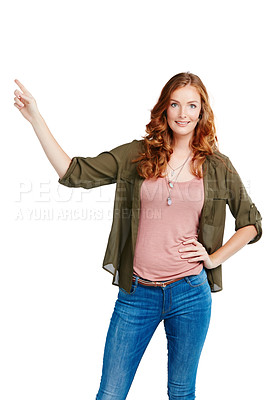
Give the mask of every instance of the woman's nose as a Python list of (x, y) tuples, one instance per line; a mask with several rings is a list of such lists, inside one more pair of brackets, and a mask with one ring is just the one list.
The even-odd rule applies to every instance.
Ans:
[(178, 116), (181, 118), (186, 118), (185, 108), (181, 106), (180, 105)]

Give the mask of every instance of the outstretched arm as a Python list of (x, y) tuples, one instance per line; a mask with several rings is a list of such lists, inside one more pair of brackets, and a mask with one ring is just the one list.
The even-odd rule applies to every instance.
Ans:
[(16, 106), (24, 117), (26, 119), (30, 122), (40, 142), (47, 157), (58, 174), (61, 179), (64, 176), (70, 164), (71, 159), (63, 150), (57, 142), (51, 133), (45, 121), (38, 110), (37, 105), (35, 100), (29, 91), (22, 85), (20, 81), (16, 79), (15, 81), (21, 90), (16, 89), (14, 93), (16, 97), (15, 96), (15, 101), (14, 106)]

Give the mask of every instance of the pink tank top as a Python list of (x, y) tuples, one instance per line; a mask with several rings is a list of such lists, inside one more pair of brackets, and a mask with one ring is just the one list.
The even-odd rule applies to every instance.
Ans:
[(204, 195), (203, 178), (194, 177), (193, 179), (185, 182), (175, 182), (171, 192), (172, 205), (168, 206), (167, 201), (169, 194), (167, 182), (165, 178), (149, 179), (145, 179), (142, 184), (140, 193), (141, 205), (140, 215), (136, 245), (133, 264), (133, 270), (135, 274), (145, 279), (156, 281), (167, 280), (190, 275), (196, 275), (200, 273), (203, 267), (202, 261), (189, 262), (180, 258), (179, 249), (189, 245), (183, 245), (182, 242), (192, 238), (197, 238), (197, 231), (202, 208), (204, 201)]

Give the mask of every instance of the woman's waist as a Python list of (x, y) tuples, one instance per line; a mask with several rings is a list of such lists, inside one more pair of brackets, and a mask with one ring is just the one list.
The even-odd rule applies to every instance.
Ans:
[(202, 271), (203, 267), (203, 261), (197, 261), (188, 263), (187, 261), (182, 263), (182, 265), (173, 265), (169, 267), (169, 265), (166, 266), (162, 264), (152, 264), (135, 263), (134, 261), (133, 268), (133, 273), (134, 275), (149, 281), (166, 281), (191, 275), (197, 275)]

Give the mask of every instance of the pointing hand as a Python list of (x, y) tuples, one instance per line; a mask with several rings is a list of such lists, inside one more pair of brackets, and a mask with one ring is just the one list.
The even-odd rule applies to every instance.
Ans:
[(35, 100), (29, 91), (23, 86), (19, 80), (15, 79), (15, 83), (18, 85), (21, 90), (20, 92), (17, 88), (14, 92), (15, 96), (17, 96), (13, 99), (15, 100), (14, 106), (18, 108), (18, 109), (24, 117), (26, 119), (31, 123), (35, 117), (40, 115), (37, 105)]

